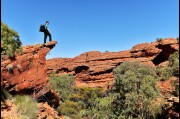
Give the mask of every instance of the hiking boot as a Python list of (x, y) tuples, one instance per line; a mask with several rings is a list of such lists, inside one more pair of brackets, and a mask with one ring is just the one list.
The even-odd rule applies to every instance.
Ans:
[(43, 46), (46, 46), (47, 44), (48, 43), (44, 43)]

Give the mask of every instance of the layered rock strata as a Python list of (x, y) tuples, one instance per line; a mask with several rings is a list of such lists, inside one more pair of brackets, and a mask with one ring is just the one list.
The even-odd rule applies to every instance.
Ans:
[(65, 73), (68, 74), (73, 74), (75, 77), (77, 86), (99, 87), (102, 87), (107, 88), (113, 84), (113, 69), (125, 61), (139, 61), (139, 62), (153, 66), (159, 65), (164, 62), (167, 61), (170, 54), (174, 53), (174, 52), (179, 50), (179, 43), (177, 39), (171, 38), (168, 38), (154, 42), (148, 43), (144, 43), (136, 45), (129, 50), (122, 51), (118, 52), (106, 52), (102, 53), (98, 51), (87, 52), (73, 58), (55, 58), (47, 60), (47, 73), (49, 74), (53, 72), (55, 72), (57, 76)]

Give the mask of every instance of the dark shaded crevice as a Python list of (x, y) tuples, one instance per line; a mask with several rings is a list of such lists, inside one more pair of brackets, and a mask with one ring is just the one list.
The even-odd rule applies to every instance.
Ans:
[(121, 62), (117, 63), (115, 69), (117, 66), (121, 66), (119, 65), (123, 63), (124, 62)]
[(156, 65), (157, 65), (163, 62), (168, 60), (169, 56), (175, 52), (176, 50), (170, 47), (172, 46), (169, 45), (159, 45), (156, 47), (163, 50), (151, 61)]
[(130, 53), (134, 53), (141, 52), (146, 52), (146, 50), (144, 49), (140, 50), (134, 51), (130, 51)]
[(124, 57), (119, 57), (111, 58), (99, 59), (91, 60), (87, 60), (87, 62), (94, 61), (100, 61), (113, 60), (119, 59), (130, 58), (128, 57), (122, 56)]
[(45, 94), (37, 98), (38, 103), (43, 102), (45, 103), (46, 101), (51, 107), (56, 108), (59, 106), (59, 97), (57, 97), (50, 91)]
[(75, 73), (77, 74), (83, 71), (86, 71), (90, 68), (87, 66), (79, 66), (75, 68)]
[(62, 68), (61, 70), (65, 72), (71, 72), (67, 69), (69, 68)]
[(16, 93), (23, 95), (30, 95), (34, 93), (34, 92), (33, 88), (29, 88), (31, 89), (24, 89)]
[(91, 76), (95, 76), (105, 74), (111, 73), (113, 69), (108, 69), (108, 70), (97, 72), (89, 75)]
[(54, 45), (50, 45), (48, 46), (51, 50), (52, 49), (55, 47), (55, 43)]
[(15, 85), (12, 87), (12, 85), (10, 89), (10, 87), (6, 88), (5, 88), (10, 94), (14, 96), (17, 95), (29, 95), (33, 94), (33, 89), (32, 88), (28, 89), (24, 89), (24, 90), (17, 91), (14, 89)]
[(15, 56), (11, 57), (8, 58), (12, 61), (13, 61), (17, 60)]
[(57, 69), (55, 73), (57, 74), (58, 73), (65, 73), (63, 72), (69, 73), (71, 71), (67, 68), (60, 68), (62, 69)]

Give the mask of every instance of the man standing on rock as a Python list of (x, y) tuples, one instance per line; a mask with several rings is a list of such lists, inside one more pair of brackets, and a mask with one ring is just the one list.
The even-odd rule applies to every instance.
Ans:
[(51, 43), (52, 39), (49, 29), (48, 30), (49, 21), (46, 21), (45, 26), (44, 24), (45, 29), (44, 34), (44, 45), (46, 42), (47, 36), (49, 36), (49, 40)]

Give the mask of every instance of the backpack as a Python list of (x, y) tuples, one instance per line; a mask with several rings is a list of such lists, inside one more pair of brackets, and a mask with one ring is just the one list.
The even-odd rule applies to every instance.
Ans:
[(45, 30), (45, 25), (42, 25), (41, 23), (39, 31), (42, 32), (46, 31)]

